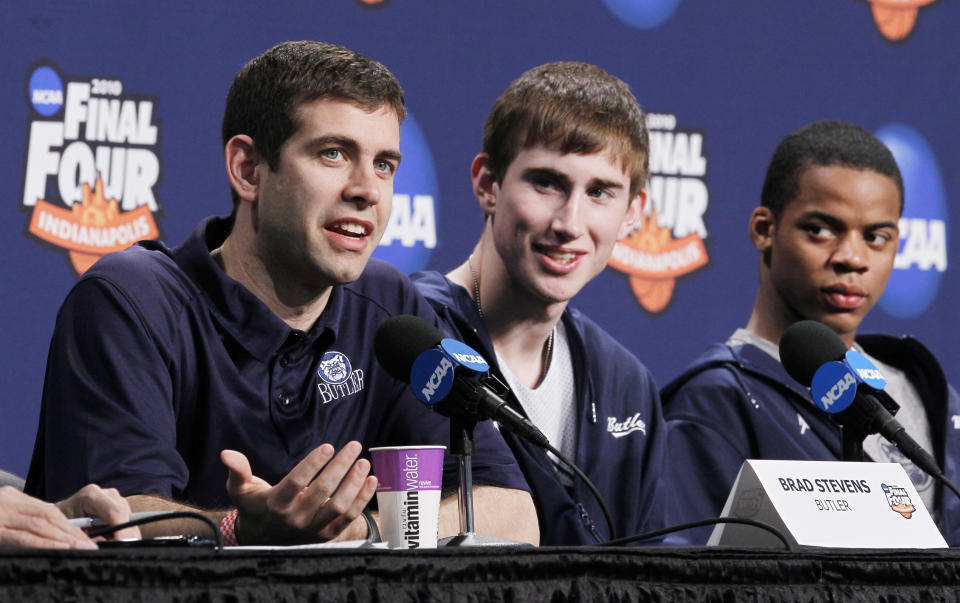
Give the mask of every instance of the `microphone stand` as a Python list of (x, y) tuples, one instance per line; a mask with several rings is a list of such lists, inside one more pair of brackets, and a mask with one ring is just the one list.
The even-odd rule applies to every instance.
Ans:
[(843, 461), (860, 462), (864, 461), (863, 441), (868, 434), (863, 432), (863, 430), (854, 428), (853, 425), (841, 425), (843, 450), (842, 457)]
[(459, 519), (460, 533), (456, 536), (448, 537), (440, 540), (437, 546), (444, 547), (518, 546), (533, 546), (527, 543), (477, 534), (474, 530), (474, 513), (472, 483), (472, 455), (475, 450), (474, 430), (477, 420), (478, 399), (470, 388), (458, 387), (459, 382), (455, 382), (454, 386), (468, 403), (461, 412), (454, 413), (450, 420), (450, 452), (458, 457), (459, 486), (458, 495)]

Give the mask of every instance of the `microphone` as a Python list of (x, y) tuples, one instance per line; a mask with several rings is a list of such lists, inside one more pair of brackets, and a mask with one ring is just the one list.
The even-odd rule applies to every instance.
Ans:
[(785, 370), (798, 382), (810, 388), (815, 403), (820, 409), (833, 414), (841, 425), (857, 430), (865, 436), (878, 432), (897, 447), (913, 463), (934, 477), (942, 478), (943, 474), (933, 457), (912, 438), (892, 415), (899, 407), (883, 389), (886, 382), (879, 370), (864, 356), (854, 350), (848, 350), (837, 334), (823, 323), (808, 320), (794, 323), (784, 333), (780, 342), (780, 357)]
[(385, 320), (376, 331), (374, 344), (377, 360), (390, 375), (399, 380), (411, 384), (411, 389), (417, 398), (444, 415), (461, 414), (476, 420), (491, 419), (516, 434), (541, 447), (549, 446), (549, 441), (543, 433), (526, 418), (511, 407), (494, 389), (495, 380), (488, 375), (489, 365), (481, 355), (467, 345), (452, 338), (447, 338), (432, 324), (416, 316), (398, 315)]

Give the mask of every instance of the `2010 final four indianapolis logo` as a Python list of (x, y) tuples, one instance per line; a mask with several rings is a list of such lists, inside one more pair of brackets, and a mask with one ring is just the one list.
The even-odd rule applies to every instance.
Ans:
[(673, 296), (676, 280), (708, 264), (709, 258), (704, 242), (708, 234), (703, 217), (709, 205), (709, 192), (705, 181), (707, 172), (707, 157), (704, 150), (704, 136), (702, 131), (678, 129), (676, 115), (649, 112), (647, 119), (650, 136), (650, 177), (647, 188), (648, 198), (641, 221), (628, 236), (616, 244), (608, 265), (628, 275), (632, 290), (639, 304), (648, 312), (656, 314), (665, 310)]
[(121, 250), (140, 240), (160, 237), (155, 216), (161, 209), (156, 196), (160, 173), (159, 148), (159, 122), (155, 117), (156, 97), (125, 93), (121, 79), (106, 77), (62, 77), (57, 67), (45, 60), (30, 68), (26, 89), (30, 115), (21, 208), (30, 213), (28, 232), (44, 243), (67, 251), (73, 269), (80, 275), (106, 253)]

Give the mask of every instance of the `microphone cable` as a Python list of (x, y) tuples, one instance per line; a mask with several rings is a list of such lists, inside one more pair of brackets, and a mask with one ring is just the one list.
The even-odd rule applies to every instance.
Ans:
[(87, 530), (88, 536), (92, 538), (100, 536), (104, 536), (129, 527), (133, 527), (171, 519), (187, 518), (202, 521), (210, 527), (214, 535), (215, 548), (222, 551), (224, 547), (222, 535), (217, 524), (210, 518), (200, 513), (183, 511), (178, 512), (160, 513), (153, 515), (132, 520), (121, 524), (104, 526), (100, 526)]
[(793, 546), (785, 535), (778, 529), (766, 523), (748, 518), (724, 517), (716, 517), (677, 525), (631, 536), (615, 539), (603, 543), (599, 546), (619, 546), (640, 540), (644, 540), (684, 530), (708, 525), (723, 524), (739, 524), (752, 526), (767, 531), (781, 541), (787, 551), (794, 551)]

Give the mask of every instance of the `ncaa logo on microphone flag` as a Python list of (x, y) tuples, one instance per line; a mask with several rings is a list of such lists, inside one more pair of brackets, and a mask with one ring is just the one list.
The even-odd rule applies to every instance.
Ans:
[(851, 370), (841, 362), (832, 361), (826, 363), (819, 367), (813, 377), (811, 385), (811, 394), (816, 405), (822, 410), (829, 413), (838, 413), (846, 410), (854, 400), (856, 395), (856, 378)]
[(886, 381), (882, 374), (873, 363), (868, 360), (864, 355), (854, 350), (848, 350), (845, 356), (847, 364), (856, 374), (860, 380), (876, 390), (883, 390), (886, 385)]
[(474, 349), (464, 343), (452, 338), (444, 338), (441, 342), (441, 346), (446, 353), (454, 359), (461, 365), (477, 373), (485, 373), (489, 371), (489, 365), (484, 358), (477, 353)]
[(42, 61), (32, 66), (27, 79), (27, 102), (32, 111), (28, 127), (21, 209), (29, 213), (28, 232), (39, 241), (54, 248), (66, 251), (75, 274), (80, 275), (106, 253), (122, 250), (140, 240), (157, 238), (161, 235), (155, 217), (163, 212), (156, 195), (162, 166), (159, 157), (160, 121), (155, 117), (156, 97), (126, 92), (122, 80), (111, 76), (62, 77), (58, 68), (50, 62)]
[(676, 115), (649, 113), (646, 118), (650, 135), (650, 178), (646, 187), (648, 196), (643, 216), (635, 229), (615, 245), (608, 266), (628, 275), (630, 286), (640, 306), (651, 314), (663, 313), (671, 300), (677, 280), (702, 268), (710, 262), (704, 241), (708, 235), (704, 217), (709, 205), (709, 190), (706, 183), (708, 157), (704, 149), (705, 134), (699, 130), (678, 128)]
[(411, 389), (416, 397), (421, 401), (428, 404), (436, 403), (445, 398), (452, 388), (454, 379), (454, 364), (444, 352), (434, 347), (421, 353), (415, 360), (411, 368), (411, 373), (410, 377)]
[(390, 219), (379, 245), (373, 252), (373, 256), (393, 264), (406, 273), (411, 273), (425, 268), (437, 243), (436, 212), (438, 194), (437, 179), (432, 155), (424, 134), (413, 116), (408, 115), (401, 126), (401, 145), (402, 161), (394, 179), (394, 191)]
[(878, 304), (883, 311), (898, 318), (912, 318), (923, 314), (935, 301), (948, 266), (948, 208), (947, 197), (936, 156), (923, 136), (911, 127), (899, 122), (882, 126), (875, 134), (892, 152), (900, 169), (903, 179), (905, 194), (903, 214), (899, 221), (899, 248), (887, 287)]

